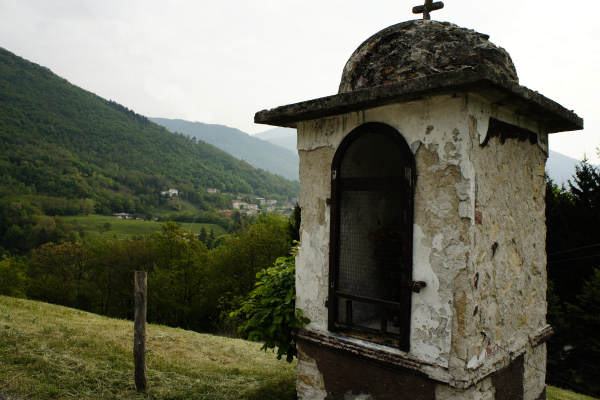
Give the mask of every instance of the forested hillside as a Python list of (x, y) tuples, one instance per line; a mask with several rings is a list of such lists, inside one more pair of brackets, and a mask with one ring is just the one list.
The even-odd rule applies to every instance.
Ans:
[(122, 212), (145, 212), (161, 205), (160, 191), (173, 187), (180, 191), (183, 199), (203, 210), (220, 206), (221, 197), (206, 195), (206, 188), (216, 188), (226, 192), (255, 194), (264, 197), (286, 198), (296, 196), (298, 184), (255, 168), (208, 144), (180, 135), (176, 135), (115, 102), (105, 100), (71, 84), (45, 68), (30, 62), (0, 48), (0, 197), (19, 195), (44, 196), (40, 202), (99, 213)]
[(240, 159), (247, 161), (252, 165), (293, 180), (298, 180), (298, 171), (299, 159), (295, 144), (295, 134), (293, 138), (293, 148), (289, 149), (277, 143), (273, 143), (250, 135), (237, 129), (217, 124), (207, 124), (199, 122), (192, 122), (179, 119), (151, 118), (149, 119), (175, 133), (182, 133), (213, 145)]

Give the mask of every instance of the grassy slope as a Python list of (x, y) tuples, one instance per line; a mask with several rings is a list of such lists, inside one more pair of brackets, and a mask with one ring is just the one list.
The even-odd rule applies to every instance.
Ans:
[[(112, 319), (64, 307), (38, 302), (0, 296), (0, 398), (13, 399), (33, 398), (38, 399), (62, 399), (66, 398), (89, 399), (209, 399), (213, 400), (232, 399), (294, 399), (295, 365), (276, 360), (272, 354), (259, 351), (259, 344), (149, 324), (147, 335), (148, 345), (147, 364), (150, 396), (136, 394), (133, 380), (132, 345), (132, 322)], [(593, 400), (592, 398), (550, 387), (548, 391), (548, 400)]]
[(582, 395), (569, 391), (553, 387), (548, 387), (547, 398), (549, 400), (594, 400), (594, 398), (587, 396)]
[[(65, 398), (92, 399), (133, 399), (146, 397), (135, 393), (132, 358), (133, 322), (107, 318), (64, 307), (0, 296), (0, 397), (12, 398), (59, 399)], [(259, 344), (154, 325), (149, 325), (147, 333), (147, 375), (152, 399), (294, 399), (294, 366), (278, 360), (272, 355), (259, 351)]]
[[(130, 238), (134, 236), (145, 236), (161, 230), (162, 222), (135, 220), (125, 220), (116, 218), (111, 216), (92, 215), (86, 216), (77, 216), (61, 217), (61, 218), (77, 227), (81, 227), (85, 233), (87, 238), (98, 238), (109, 239), (113, 238), (122, 239)], [(206, 228), (207, 234), (213, 228), (216, 237), (226, 232), (221, 226), (215, 224), (193, 223), (180, 223), (182, 229), (196, 234), (200, 233), (202, 227)], [(110, 230), (103, 229), (106, 223), (110, 224)]]

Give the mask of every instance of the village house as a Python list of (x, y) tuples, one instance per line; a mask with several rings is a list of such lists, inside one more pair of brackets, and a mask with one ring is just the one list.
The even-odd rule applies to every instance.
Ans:
[(161, 196), (166, 197), (172, 198), (173, 197), (178, 197), (179, 195), (179, 193), (177, 189), (176, 189), (171, 188), (166, 191), (162, 191), (160, 192)]
[(112, 213), (113, 217), (115, 217), (119, 219), (132, 219), (132, 218), (131, 214), (127, 213)]
[(232, 207), (237, 210), (240, 210), (244, 208), (247, 204), (247, 203), (241, 200), (232, 200)]

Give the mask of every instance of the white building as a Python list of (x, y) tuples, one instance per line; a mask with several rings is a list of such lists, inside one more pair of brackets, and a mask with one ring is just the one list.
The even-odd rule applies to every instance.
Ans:
[(582, 129), (584, 121), (571, 111), (518, 83), (518, 76), (508, 53), (488, 41), (488, 36), (452, 24), (426, 20), (398, 23), (370, 37), (354, 52), (345, 66), (337, 95), (257, 112), (254, 122), (297, 128), (300, 167), (301, 245), (296, 260), (296, 305), (311, 322), (295, 335), (298, 347), (297, 392), (300, 400), (342, 399), (499, 400), (545, 400), (546, 343), (552, 331), (546, 322), (545, 165), (548, 154), (548, 134)]
[(177, 189), (170, 188), (169, 190), (165, 191), (161, 191), (161, 196), (166, 197), (172, 198), (173, 197), (178, 197), (179, 193)]

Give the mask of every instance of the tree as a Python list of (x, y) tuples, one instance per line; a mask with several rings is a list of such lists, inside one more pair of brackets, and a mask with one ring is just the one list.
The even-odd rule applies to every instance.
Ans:
[(208, 238), (206, 243), (209, 249), (211, 249), (214, 247), (215, 243), (215, 233), (213, 228), (211, 228), (210, 231)]
[(589, 210), (593, 210), (593, 214), (597, 216), (600, 211), (600, 170), (589, 163), (585, 158), (580, 164), (576, 166), (576, 172), (573, 181), (569, 180), (569, 184), (570, 190), (573, 195), (575, 203), (578, 206), (583, 207)]
[(297, 354), (297, 350), (293, 330), (300, 328), (310, 322), (295, 305), (296, 296), (295, 291), (295, 259), (296, 253), (295, 248), (289, 256), (278, 258), (272, 267), (263, 270), (257, 273), (257, 281), (254, 288), (243, 302), (240, 308), (230, 314), (230, 318), (240, 318), (244, 319), (238, 330), (241, 335), (250, 340), (263, 342), (262, 350), (276, 348), (278, 360), (285, 355), (288, 362), (292, 361)]
[(600, 359), (600, 337), (597, 332), (600, 332), (600, 263), (595, 270), (590, 280), (586, 281), (581, 292), (577, 297), (577, 301), (569, 307), (572, 316), (573, 322), (572, 326), (575, 330), (577, 339), (572, 353), (570, 356), (576, 363), (576, 373), (572, 376), (578, 390), (593, 395), (598, 395), (600, 392), (600, 370), (597, 365)]
[(208, 251), (204, 243), (196, 239), (191, 233), (183, 231), (173, 221), (163, 225), (162, 232), (158, 233), (151, 239), (157, 255), (153, 270), (149, 277), (149, 314), (162, 323), (189, 329), (207, 329), (209, 324), (208, 316), (211, 300), (206, 293), (206, 287), (208, 260)]
[(88, 263), (91, 255), (87, 246), (80, 243), (65, 242), (60, 244), (48, 243), (35, 250), (29, 263), (28, 274), (30, 281), (27, 291), (28, 297), (58, 304), (88, 309), (91, 303), (87, 292), (84, 288), (85, 282), (89, 280), (88, 271)]
[(301, 209), (298, 203), (296, 203), (292, 214), (289, 221), (289, 226), (290, 236), (293, 242), (300, 242), (301, 213)]
[(548, 180), (546, 195), (546, 206), (548, 269), (548, 320), (553, 326), (556, 333), (548, 345), (548, 382), (593, 395), (600, 395), (599, 377), (595, 366), (600, 355), (600, 345), (595, 339), (599, 328), (600, 294), (600, 225), (600, 170), (584, 160), (576, 168), (576, 173), (569, 182), (568, 188), (559, 187)]
[(277, 258), (288, 254), (290, 247), (289, 232), (287, 228), (287, 220), (280, 215), (272, 214), (267, 216), (261, 215), (256, 221), (237, 232), (237, 236), (233, 235), (224, 237), (220, 245), (211, 251), (209, 277), (211, 296), (215, 297), (219, 306), (216, 317), (224, 322), (231, 311), (238, 308), (241, 302), (254, 287), (257, 273), (266, 267), (272, 265)]
[(25, 297), (25, 290), (27, 282), (25, 267), (26, 267), (23, 261), (14, 257), (3, 256), (0, 260), (0, 295), (3, 295), (15, 297)]
[[(198, 236), (198, 239), (202, 242), (206, 244), (207, 244), (207, 238), (208, 238), (206, 229), (204, 228), (206, 227), (202, 227)], [(209, 245), (208, 247), (210, 247)]]

